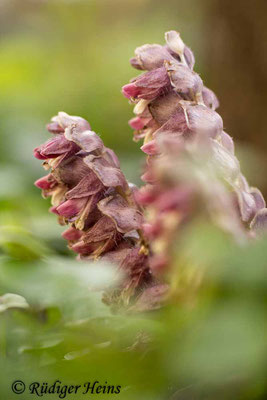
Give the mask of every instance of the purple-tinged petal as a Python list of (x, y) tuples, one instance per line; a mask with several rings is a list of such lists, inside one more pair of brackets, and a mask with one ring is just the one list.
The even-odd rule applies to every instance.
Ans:
[(54, 214), (59, 215), (58, 211), (57, 210), (57, 206), (53, 206), (49, 208), (49, 212), (54, 213)]
[(159, 97), (153, 101), (149, 104), (149, 109), (152, 116), (158, 125), (160, 126), (167, 122), (179, 107), (179, 101), (182, 100), (181, 96), (177, 93), (173, 91), (172, 91), (167, 94), (168, 95), (163, 95)]
[(184, 109), (178, 105), (178, 107), (176, 107), (176, 110), (170, 118), (154, 133), (154, 138), (157, 138), (163, 135), (177, 134), (176, 133), (184, 134), (189, 132), (189, 128), (188, 119), (186, 115), (186, 113)]
[(162, 255), (154, 255), (150, 260), (150, 267), (153, 274), (154, 275), (160, 275), (164, 272), (165, 272), (167, 267), (168, 267), (170, 261), (168, 256), (164, 254), (160, 254)]
[(141, 180), (147, 183), (149, 183), (154, 184), (156, 180), (156, 178), (153, 172), (149, 169), (141, 176)]
[(170, 79), (165, 67), (161, 67), (145, 73), (136, 78), (133, 83), (130, 84), (123, 87), (124, 93), (131, 97), (146, 100), (152, 100), (161, 95), (166, 93), (171, 90)]
[(130, 59), (130, 63), (132, 67), (138, 70), (143, 70), (143, 66), (141, 61), (136, 57), (134, 57)]
[(223, 128), (223, 122), (221, 116), (217, 112), (210, 109), (204, 106), (200, 105), (190, 105), (185, 107), (188, 118), (190, 132), (191, 131), (195, 133), (201, 132), (205, 133), (209, 136), (213, 137), (222, 132)]
[(127, 84), (122, 87), (122, 92), (125, 97), (129, 99), (133, 98), (137, 98), (140, 93), (140, 89), (138, 88), (137, 87), (134, 83), (129, 83), (131, 84)]
[(68, 156), (74, 154), (80, 150), (78, 146), (72, 142), (68, 141), (64, 136), (65, 135), (56, 135), (51, 139), (41, 146), (34, 151), (38, 152), (44, 159), (51, 158), (55, 158), (61, 155), (68, 154)]
[[(195, 63), (195, 59), (194, 55), (192, 51), (189, 47), (185, 46), (184, 51), (184, 65), (187, 64), (188, 68), (191, 70), (193, 70)], [(174, 59), (180, 63), (181, 63), (181, 58), (178, 54), (174, 52), (166, 45), (167, 46), (165, 46)]]
[(258, 210), (262, 209), (266, 207), (266, 203), (264, 198), (262, 194), (259, 189), (253, 187), (249, 189), (250, 194), (253, 196), (255, 203), (257, 211)]
[(104, 262), (106, 261), (115, 265), (120, 266), (123, 262), (127, 255), (131, 252), (132, 246), (130, 243), (124, 241), (118, 245), (115, 250), (109, 251), (108, 253), (104, 254), (101, 260)]
[(80, 117), (76, 116), (71, 116), (64, 112), (59, 112), (57, 116), (53, 117), (51, 121), (54, 122), (58, 123), (64, 130), (68, 127), (75, 125), (77, 127), (75, 128), (81, 132), (88, 130), (91, 130), (91, 127), (89, 123), (84, 119)]
[(189, 186), (179, 187), (167, 190), (162, 193), (158, 195), (157, 200), (153, 203), (154, 207), (161, 212), (164, 211), (176, 210), (175, 209), (186, 211), (192, 206), (192, 199), (195, 189)]
[(121, 265), (121, 270), (127, 273), (128, 277), (124, 282), (123, 286), (128, 289), (133, 289), (140, 286), (140, 284), (145, 282), (147, 283), (151, 280), (151, 276), (148, 265), (148, 257), (140, 251), (140, 247), (134, 247), (127, 255)]
[(82, 198), (90, 196), (97, 193), (101, 191), (103, 191), (104, 187), (102, 183), (92, 171), (91, 170), (89, 174), (88, 175), (81, 179), (79, 183), (72, 189), (66, 193), (66, 199)]
[(254, 216), (256, 211), (256, 206), (254, 198), (251, 194), (242, 190), (236, 189), (235, 188), (236, 195), (237, 193), (239, 207), (242, 220), (246, 222), (250, 221)]
[(44, 190), (48, 190), (54, 187), (57, 183), (57, 181), (53, 178), (52, 174), (47, 175), (35, 181), (34, 184), (37, 187)]
[(202, 92), (203, 100), (205, 105), (213, 110), (215, 110), (220, 106), (219, 101), (217, 97), (213, 91), (208, 88), (204, 86)]
[(145, 185), (147, 186), (143, 186), (136, 194), (136, 199), (139, 204), (144, 205), (148, 205), (154, 202), (157, 196), (157, 194), (154, 187), (153, 187), (149, 185)]
[(75, 241), (80, 239), (83, 234), (83, 232), (72, 227), (70, 227), (62, 233), (62, 237), (67, 240), (70, 241)]
[[(90, 179), (90, 176), (94, 174), (83, 161), (83, 158), (75, 156), (63, 163), (59, 166), (53, 171), (53, 175), (57, 181), (61, 182), (67, 185), (71, 189), (77, 185), (80, 181), (80, 180), (86, 176)], [(94, 179), (93, 176), (91, 179)]]
[(174, 60), (174, 59), (165, 47), (157, 44), (150, 44), (152, 45), (147, 44), (137, 48), (135, 52), (136, 57), (130, 60), (132, 66), (138, 69), (145, 70), (152, 70), (156, 68), (162, 67), (165, 60)]
[(88, 197), (87, 203), (78, 217), (74, 217), (72, 222), (76, 223), (75, 224), (75, 227), (80, 230), (85, 229), (85, 230), (91, 227), (101, 216), (101, 214), (98, 208), (97, 209), (97, 204), (99, 201), (103, 196), (103, 192), (98, 192)]
[(152, 100), (164, 93), (166, 93), (171, 89), (169, 77), (167, 72), (165, 68), (163, 67), (153, 70), (141, 75), (134, 80), (134, 82), (124, 86), (122, 89), (123, 94), (128, 98), (135, 98), (147, 100)]
[(129, 124), (132, 129), (138, 130), (142, 130), (151, 120), (151, 118), (142, 118), (138, 116), (139, 117), (135, 117), (130, 120), (129, 119)]
[(79, 253), (84, 254), (89, 254), (93, 252), (94, 254), (99, 256), (101, 254), (112, 249), (115, 245), (121, 241), (122, 235), (117, 232), (116, 226), (112, 220), (106, 216), (102, 216), (94, 225), (94, 226), (85, 233), (80, 241), (72, 246), (72, 250)]
[(71, 245), (70, 244), (70, 249), (76, 253), (80, 254), (85, 256), (86, 255), (92, 254), (99, 246), (99, 243), (85, 243), (83, 242), (85, 241), (81, 240)]
[(125, 190), (128, 186), (126, 180), (122, 172), (119, 168), (115, 167), (108, 162), (105, 158), (101, 157), (88, 156), (84, 158), (84, 161), (89, 168), (94, 172), (103, 184), (104, 186), (109, 187), (123, 187)]
[(259, 210), (252, 221), (250, 227), (251, 225), (251, 229), (258, 232), (266, 232), (267, 230), (267, 208), (262, 208), (264, 209)]
[(247, 180), (244, 175), (240, 173), (238, 177), (238, 185), (237, 185), (240, 189), (245, 191), (248, 192), (250, 191), (250, 187), (247, 181)]
[(192, 70), (193, 70), (195, 63), (195, 58), (193, 53), (191, 49), (187, 46), (185, 46), (184, 50), (184, 54), (188, 67)]
[(160, 136), (161, 134), (165, 134), (180, 133), (190, 138), (192, 135), (201, 134), (205, 135), (207, 137), (215, 137), (221, 133), (223, 128), (223, 124), (222, 119), (219, 114), (212, 110), (204, 106), (200, 105), (193, 105), (186, 103), (184, 104), (180, 102), (177, 106), (176, 110), (171, 116), (167, 122), (160, 127), (154, 134), (154, 137)]
[(202, 92), (203, 83), (199, 75), (193, 71), (192, 71), (186, 66), (182, 64), (178, 64), (177, 62), (165, 62), (165, 66), (169, 75), (171, 83), (175, 91), (181, 95), (191, 98), (192, 101), (195, 98), (192, 96)]
[(232, 154), (236, 153), (235, 152), (233, 139), (225, 132), (223, 130), (220, 136), (220, 140), (222, 145)]
[(227, 181), (234, 186), (240, 175), (240, 166), (239, 162), (235, 156), (219, 143), (215, 140), (211, 140), (212, 148), (212, 162), (214, 166), (223, 178)]
[(108, 239), (115, 234), (116, 234), (116, 226), (112, 219), (106, 216), (102, 216), (94, 225), (94, 226), (85, 233), (83, 239), (85, 243), (98, 242)]
[(94, 132), (90, 130), (82, 131), (82, 132), (74, 125), (67, 128), (66, 128), (65, 132), (65, 136), (71, 143), (74, 142), (79, 148), (88, 153), (92, 152), (96, 150), (102, 150), (104, 146), (102, 141), (98, 135)]
[(60, 205), (57, 208), (57, 210), (58, 214), (68, 218), (75, 216), (81, 212), (85, 206), (88, 200), (87, 198), (82, 198), (80, 199), (71, 199), (64, 202)]
[(152, 240), (159, 236), (159, 235), (163, 233), (163, 231), (162, 224), (159, 222), (155, 222), (152, 224), (148, 224), (150, 223), (143, 224), (142, 228), (145, 236), (151, 240), (152, 238)]
[(131, 231), (140, 229), (143, 221), (142, 213), (138, 210), (129, 206), (127, 202), (119, 195), (114, 195), (116, 196), (111, 196), (104, 199), (99, 202), (98, 205), (99, 210), (105, 215), (112, 219), (115, 223), (118, 231), (122, 233), (126, 233)]
[(40, 160), (44, 160), (48, 157), (46, 157), (41, 154), (42, 146), (38, 146), (40, 147), (36, 147), (33, 152), (35, 158), (39, 159)]
[(64, 128), (57, 122), (52, 122), (46, 125), (47, 130), (51, 133), (56, 134), (64, 133)]
[(155, 140), (151, 140), (151, 141), (147, 143), (142, 146), (141, 145), (141, 150), (145, 153), (149, 155), (155, 155), (159, 154), (159, 149)]
[(114, 151), (108, 148), (105, 148), (105, 156), (109, 163), (117, 168), (120, 168), (120, 164), (119, 160)]

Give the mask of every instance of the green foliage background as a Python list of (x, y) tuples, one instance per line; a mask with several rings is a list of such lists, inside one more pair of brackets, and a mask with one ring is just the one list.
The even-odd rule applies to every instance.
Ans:
[[(210, 399), (264, 399), (266, 395), (266, 267), (267, 253), (266, 238), (245, 248), (236, 246), (224, 235), (201, 221), (191, 228), (182, 240), (177, 241), (177, 257), (173, 285), (176, 294), (171, 305), (163, 310), (143, 315), (114, 315), (101, 303), (101, 293), (87, 291), (90, 285), (110, 281), (112, 272), (108, 266), (96, 268), (90, 265), (82, 266), (74, 260), (60, 236), (62, 228), (57, 225), (55, 216), (46, 213), (50, 203), (41, 199), (39, 190), (33, 186), (33, 181), (44, 174), (39, 161), (33, 158), (32, 149), (49, 138), (44, 125), (60, 110), (85, 117), (107, 145), (117, 151), (128, 179), (138, 184), (143, 158), (139, 151), (139, 144), (133, 143), (127, 121), (131, 116), (131, 108), (120, 92), (120, 87), (134, 75), (128, 61), (136, 46), (149, 42), (163, 42), (163, 33), (170, 28), (179, 30), (196, 55), (197, 69), (209, 85), (208, 62), (206, 49), (209, 38), (204, 34), (211, 2), (189, 1), (126, 0), (50, 1), (1, 1), (0, 82), (0, 156), (1, 253), (0, 280), (0, 294), (13, 293), (23, 296), (30, 307), (18, 308), (9, 303), (0, 309), (0, 399), (20, 398), (26, 400), (36, 396), (11, 394), (10, 384), (16, 379), (53, 383), (57, 378), (66, 384), (77, 384), (95, 380), (123, 385), (123, 392), (115, 397), (125, 400)], [(258, 154), (243, 151), (246, 171), (256, 184), (263, 185), (263, 160)], [(194, 278), (200, 273), (204, 276), (201, 288), (196, 292)], [(79, 399), (70, 394), (67, 399)]]

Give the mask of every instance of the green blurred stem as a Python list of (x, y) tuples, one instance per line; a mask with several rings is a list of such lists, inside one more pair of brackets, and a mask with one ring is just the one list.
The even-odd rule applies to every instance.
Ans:
[(7, 315), (8, 314), (4, 313), (1, 315), (0, 334), (0, 356), (6, 358), (7, 354)]

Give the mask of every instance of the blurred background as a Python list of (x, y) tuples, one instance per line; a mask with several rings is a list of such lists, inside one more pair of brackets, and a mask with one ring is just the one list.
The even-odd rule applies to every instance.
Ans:
[[(127, 123), (132, 115), (132, 108), (120, 92), (121, 86), (136, 74), (128, 62), (136, 47), (145, 43), (164, 43), (164, 31), (172, 29), (178, 30), (186, 44), (193, 49), (196, 59), (196, 68), (206, 85), (215, 91), (220, 101), (219, 112), (224, 120), (225, 130), (234, 138), (243, 171), (252, 186), (257, 186), (267, 195), (266, 162), (267, 140), (266, 129), (267, 87), (267, 0), (84, 0), (0, 0), (0, 221), (4, 228), (0, 232), (0, 245), (9, 258), (1, 258), (4, 267), (0, 271), (0, 296), (8, 290), (22, 295), (41, 309), (50, 305), (45, 317), (38, 316), (38, 323), (25, 315), (3, 316), (0, 327), (0, 354), (9, 353), (11, 371), (15, 364), (23, 371), (26, 366), (49, 366), (52, 379), (59, 376), (61, 365), (53, 366), (57, 358), (75, 359), (89, 346), (95, 365), (95, 377), (127, 380), (130, 373), (140, 390), (131, 397), (124, 394), (122, 398), (152, 400), (205, 398), (210, 399), (264, 399), (266, 392), (266, 336), (266, 243), (262, 242), (246, 250), (229, 250), (229, 243), (216, 232), (196, 231), (185, 246), (206, 263), (228, 268), (223, 279), (208, 278), (198, 308), (189, 315), (187, 305), (171, 310), (161, 317), (161, 321), (115, 318), (105, 321), (105, 328), (96, 320), (90, 321), (79, 330), (76, 325), (65, 333), (61, 317), (79, 319), (84, 311), (102, 316), (107, 314), (99, 301), (97, 308), (86, 291), (77, 297), (83, 277), (78, 270), (78, 281), (74, 285), (72, 277), (73, 271), (68, 275), (58, 264), (57, 257), (70, 255), (60, 234), (62, 229), (56, 222), (56, 216), (48, 214), (49, 201), (42, 200), (39, 189), (33, 187), (33, 181), (44, 174), (40, 161), (33, 158), (33, 148), (50, 138), (44, 126), (59, 110), (86, 118), (108, 146), (117, 152), (127, 178), (137, 184), (143, 160), (138, 144), (132, 142), (132, 132)], [(159, 334), (160, 346), (146, 358), (141, 352), (134, 356), (117, 353), (118, 336), (124, 337), (124, 347), (134, 342), (136, 333), (141, 329)], [(192, 380), (201, 384), (211, 379), (211, 393), (216, 383), (218, 391), (208, 397), (205, 392), (195, 398), (191, 390)], [(92, 347), (102, 340), (103, 344), (112, 339), (116, 346), (104, 354), (101, 347)], [(87, 359), (77, 364), (75, 381), (81, 372), (92, 366)], [(42, 254), (57, 256), (44, 267), (39, 259)], [(9, 387), (1, 390), (4, 398), (11, 398)], [(63, 346), (58, 337), (63, 331), (67, 338)], [(170, 397), (177, 389), (176, 384), (186, 388)], [(145, 336), (135, 343), (137, 347), (147, 340)], [(23, 342), (31, 343), (33, 347), (21, 346)], [(46, 379), (47, 374), (40, 372), (40, 379)], [(4, 374), (0, 379), (3, 386), (6, 378)], [(229, 378), (229, 364), (234, 371)], [(168, 386), (170, 376), (175, 384)], [(236, 383), (242, 395), (236, 394)], [(68, 374), (73, 377), (73, 365)], [(130, 369), (123, 370), (126, 363)], [(140, 369), (141, 358), (144, 370)], [(118, 365), (118, 370), (109, 367)], [(193, 332), (200, 332), (198, 338)], [(238, 381), (232, 382), (233, 375)], [(78, 353), (70, 353), (74, 348)]]

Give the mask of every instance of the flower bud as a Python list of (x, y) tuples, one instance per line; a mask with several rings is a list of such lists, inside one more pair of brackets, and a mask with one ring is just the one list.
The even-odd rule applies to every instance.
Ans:
[(217, 97), (213, 91), (204, 86), (202, 90), (202, 94), (203, 100), (205, 105), (213, 110), (216, 110), (219, 106), (219, 102)]
[(47, 175), (35, 181), (34, 184), (37, 187), (44, 190), (48, 190), (54, 187), (57, 183), (58, 182), (54, 179), (52, 174)]
[(175, 31), (170, 31), (165, 33), (165, 39), (167, 44), (172, 51), (180, 56), (182, 56), (184, 52), (185, 47), (184, 43), (181, 38), (179, 33)]
[(130, 99), (131, 98), (137, 99), (152, 100), (161, 95), (162, 94), (166, 93), (171, 89), (169, 77), (165, 67), (161, 67), (148, 72), (139, 76), (131, 83), (127, 85), (123, 86), (122, 91), (125, 97)]
[(141, 147), (141, 150), (145, 153), (149, 155), (155, 155), (159, 154), (159, 149), (157, 148), (157, 144), (155, 140), (151, 140), (151, 141), (145, 144)]
[(203, 89), (203, 83), (199, 75), (192, 71), (186, 66), (182, 64), (175, 62), (166, 62), (165, 65), (169, 75), (171, 83), (175, 91), (181, 95), (187, 96), (189, 98), (193, 101), (194, 99), (193, 94), (194, 96), (198, 93), (201, 93)]
[(141, 118), (139, 115), (138, 117), (132, 118), (129, 122), (130, 127), (136, 130), (142, 130), (151, 120), (151, 118)]
[(135, 52), (136, 57), (130, 60), (133, 67), (138, 69), (145, 70), (149, 71), (163, 66), (165, 60), (170, 60), (174, 59), (165, 47), (155, 44), (150, 44), (152, 45), (147, 44), (137, 48)]
[(255, 216), (250, 225), (252, 230), (257, 232), (258, 233), (266, 233), (267, 231), (267, 210), (266, 208), (262, 208), (264, 209), (259, 210), (257, 214)]
[(76, 241), (80, 239), (82, 237), (83, 233), (83, 232), (72, 227), (70, 227), (62, 233), (62, 237), (67, 240), (70, 241)]
[(84, 198), (80, 199), (74, 199), (68, 200), (59, 205), (56, 210), (58, 214), (67, 218), (70, 218), (75, 216), (81, 212), (87, 202), (87, 198)]

